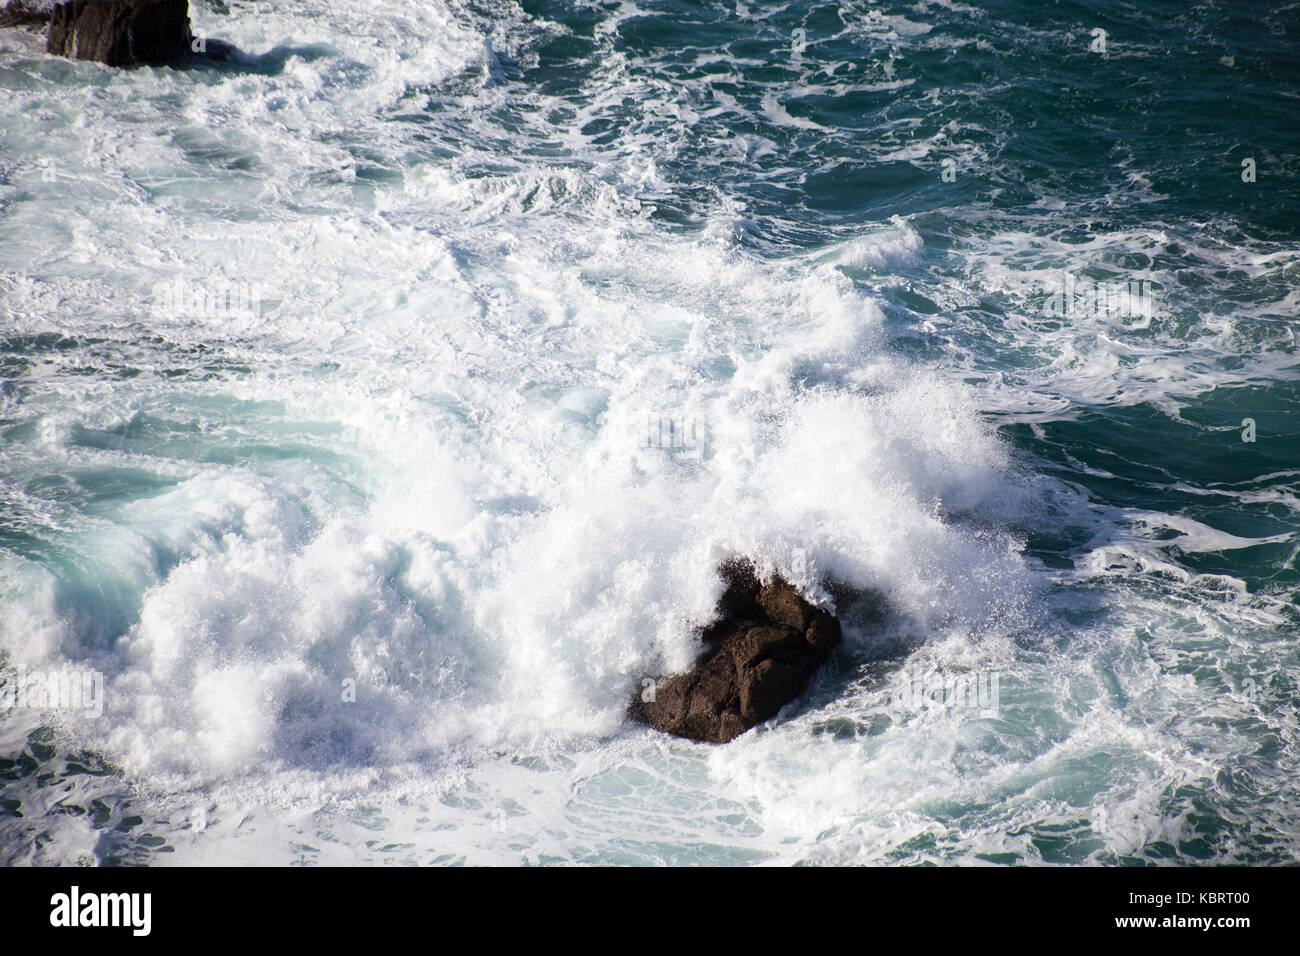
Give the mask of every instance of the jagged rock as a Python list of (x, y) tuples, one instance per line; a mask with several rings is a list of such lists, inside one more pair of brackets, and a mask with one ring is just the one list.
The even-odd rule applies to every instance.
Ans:
[(137, 63), (161, 63), (192, 52), (188, 13), (188, 0), (69, 0), (54, 7), (47, 39), (47, 53), (101, 62), (111, 66), (121, 66)]
[(12, 0), (7, 5), (0, 9), (0, 27), (37, 26), (43, 25), (49, 21), (51, 16), (51, 8), (38, 0)]
[(785, 704), (801, 695), (841, 638), (840, 624), (833, 615), (808, 603), (779, 575), (765, 586), (757, 579), (752, 563), (738, 559), (720, 568), (727, 585), (718, 604), (719, 619), (702, 631), (707, 649), (691, 670), (652, 684), (629, 708), (630, 716), (659, 730), (698, 741), (725, 743), (777, 713)]

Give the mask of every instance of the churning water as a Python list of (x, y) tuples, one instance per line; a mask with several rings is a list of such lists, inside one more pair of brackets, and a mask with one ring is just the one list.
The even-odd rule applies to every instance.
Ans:
[[(232, 59), (123, 70), (44, 56), (37, 35), (0, 30), (0, 863), (424, 863), (1293, 862), (1300, 851), (1297, 596), (1300, 585), (1300, 237), (1300, 4), (863, 2), (384, 0), (193, 0), (194, 32), (235, 45)], [(847, 637), (806, 696), (769, 723), (720, 748), (669, 739), (624, 716), (644, 677), (684, 669), (719, 591), (718, 561), (749, 554), (828, 603), (833, 580), (876, 596), (842, 613)]]

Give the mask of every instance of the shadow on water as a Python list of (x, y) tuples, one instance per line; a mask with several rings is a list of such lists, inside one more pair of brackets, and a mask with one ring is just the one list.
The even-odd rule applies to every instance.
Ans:
[(858, 714), (836, 713), (835, 702), (845, 699), (852, 689), (863, 687), (875, 688), (886, 685), (894, 674), (904, 668), (910, 656), (924, 640), (880, 590), (859, 589), (834, 581), (825, 583), (834, 600), (844, 638), (827, 663), (816, 676), (805, 695), (791, 705), (795, 710), (787, 715), (827, 708), (827, 716), (814, 724), (813, 733), (849, 739), (880, 734), (892, 723), (885, 713)]
[(282, 74), (291, 59), (313, 62), (337, 55), (337, 50), (327, 44), (285, 45), (277, 46), (263, 53), (255, 55), (244, 52), (233, 44), (214, 38), (204, 38), (204, 50), (191, 54), (173, 62), (170, 67), (179, 71), (204, 71), (213, 70), (228, 74), (273, 76)]

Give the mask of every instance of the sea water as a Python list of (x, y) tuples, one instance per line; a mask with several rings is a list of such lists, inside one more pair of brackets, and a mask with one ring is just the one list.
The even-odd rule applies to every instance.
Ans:
[[(1300, 493), (1300, 185), (1300, 6), (1274, 3), (730, 0), (467, 0), (191, 0), (194, 34), (233, 45), (229, 57), (123, 70), (46, 56), (38, 33), (0, 32), (0, 863), (636, 864), (1294, 862), (1300, 850), (1297, 611)], [(644, 681), (688, 668), (720, 590), (718, 562), (737, 554), (785, 576), (845, 621), (845, 640), (803, 699), (725, 747), (670, 739), (625, 717)]]

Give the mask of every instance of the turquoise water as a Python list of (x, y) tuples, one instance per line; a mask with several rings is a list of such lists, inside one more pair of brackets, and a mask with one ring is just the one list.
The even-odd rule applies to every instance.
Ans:
[[(1297, 341), (1300, 187), (1300, 8), (1268, 3), (416, 3), (342, 1), (322, 10), (263, 3), (192, 3), (195, 32), (235, 44), (233, 60), (121, 71), (50, 58), (22, 31), (0, 31), (0, 646), (7, 687), (50, 672), (100, 675), (104, 707), (0, 706), (0, 860), (6, 863), (1292, 863), (1300, 849), (1297, 746), (1300, 429)], [(644, 678), (686, 668), (720, 587), (713, 568), (736, 552), (782, 572), (846, 621), (846, 641), (805, 698), (770, 723), (720, 748), (663, 738), (624, 717)], [(997, 706), (909, 693), (951, 680), (994, 679)], [(1115, 308), (1074, 297), (1101, 285)]]

